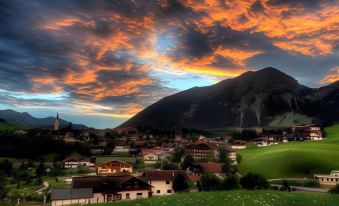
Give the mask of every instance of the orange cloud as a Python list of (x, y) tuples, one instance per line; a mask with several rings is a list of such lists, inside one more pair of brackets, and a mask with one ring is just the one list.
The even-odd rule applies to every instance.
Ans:
[(231, 59), (234, 64), (241, 66), (246, 66), (245, 61), (250, 58), (254, 56), (263, 52), (263, 51), (256, 50), (252, 51), (243, 49), (233, 48), (225, 48), (221, 46), (219, 46), (214, 53), (214, 54), (222, 56), (227, 59)]
[[(272, 39), (275, 45), (288, 52), (302, 54), (315, 57), (324, 56), (332, 53), (336, 41), (338, 41), (339, 5), (330, 5), (326, 3), (322, 3), (317, 11), (307, 11), (300, 5), (296, 5), (292, 7), (288, 4), (275, 6), (270, 5), (268, 0), (261, 1), (265, 13), (255, 13), (251, 12), (251, 6), (257, 0), (243, 1), (226, 1), (225, 5), (221, 5), (220, 1), (214, 0), (206, 0), (199, 4), (192, 0), (186, 0), (185, 5), (191, 8), (195, 11), (207, 14), (202, 19), (195, 21), (201, 31), (207, 32), (210, 27), (217, 24), (230, 27), (234, 30), (242, 31), (251, 29), (254, 32), (262, 32), (268, 37)], [(292, 46), (288, 47), (289, 43)]]
[(30, 80), (33, 84), (32, 89), (32, 91), (38, 93), (43, 91), (47, 92), (56, 93), (60, 93), (64, 91), (63, 87), (61, 86), (56, 77), (48, 75), (43, 75), (45, 76), (32, 76), (31, 75)]
[(115, 106), (104, 106), (99, 104), (80, 101), (74, 101), (73, 104), (79, 112), (83, 114), (88, 115), (108, 116), (118, 118), (129, 118), (133, 116), (139, 112), (144, 109), (144, 107), (138, 104), (132, 103), (128, 103), (123, 105)]
[(339, 81), (339, 67), (335, 67), (335, 68), (330, 69), (326, 76), (319, 81), (318, 83), (322, 85), (325, 84), (334, 83), (332, 82)]

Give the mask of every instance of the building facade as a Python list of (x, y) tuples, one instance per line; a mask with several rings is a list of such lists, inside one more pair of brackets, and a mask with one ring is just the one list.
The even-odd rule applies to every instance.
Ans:
[(77, 177), (73, 177), (72, 182), (72, 188), (78, 189), (79, 188), (93, 188), (93, 198), (90, 198), (89, 201), (91, 203), (101, 203), (117, 201), (122, 200), (130, 200), (146, 198), (150, 197), (151, 195), (152, 186), (136, 177), (129, 175), (117, 175), (113, 176), (91, 176)]
[(330, 187), (328, 188), (334, 187), (339, 184), (339, 170), (333, 170), (329, 175), (325, 174), (316, 174), (315, 173), (314, 178), (318, 180), (320, 185), (324, 187)]
[(130, 164), (115, 160), (113, 160), (111, 161), (97, 165), (96, 166), (96, 173), (99, 174), (107, 174), (124, 173), (131, 173), (133, 172), (133, 168)]

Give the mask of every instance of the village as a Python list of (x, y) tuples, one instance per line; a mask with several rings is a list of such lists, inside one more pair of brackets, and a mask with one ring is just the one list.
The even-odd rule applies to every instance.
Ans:
[[(61, 130), (59, 120), (58, 114), (51, 132), (54, 138), (61, 139), (69, 144), (79, 142), (88, 145), (89, 154), (87, 158), (69, 155), (64, 159), (53, 164), (44, 163), (47, 174), (55, 164), (69, 171), (86, 168), (86, 174), (78, 174), (56, 178), (57, 182), (63, 182), (62, 187), (50, 187), (46, 181), (46, 187), (51, 188), (48, 192), (52, 206), (61, 206), (73, 204), (85, 204), (102, 203), (114, 201), (147, 198), (154, 196), (170, 195), (182, 190), (196, 192), (202, 190), (201, 181), (203, 174), (210, 174), (222, 180), (231, 175), (241, 177), (236, 165), (241, 161), (241, 157), (236, 151), (252, 147), (268, 147), (273, 145), (299, 141), (318, 141), (323, 139), (321, 128), (315, 125), (304, 125), (291, 128), (291, 133), (260, 135), (252, 140), (233, 139), (231, 136), (213, 137), (198, 135), (194, 137), (167, 133), (167, 139), (159, 141), (152, 135), (143, 133), (133, 128), (121, 128), (107, 131), (91, 129), (75, 134), (68, 130)], [(315, 174), (314, 178), (322, 185), (335, 186), (339, 180), (339, 171), (334, 171), (329, 175), (321, 175)], [(16, 134), (24, 134), (25, 130), (17, 130)], [(184, 182), (190, 186), (181, 186), (177, 183)]]

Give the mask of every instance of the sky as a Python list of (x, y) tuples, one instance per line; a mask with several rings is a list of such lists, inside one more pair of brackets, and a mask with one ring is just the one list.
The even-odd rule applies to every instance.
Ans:
[(153, 0), (91, 0), (60, 0), (56, 1), (34, 0), (14, 0), (12, 1), (0, 1), (0, 109), (12, 109), (23, 112), (28, 112), (36, 117), (55, 116), (57, 111), (63, 119), (97, 128), (111, 128), (117, 126), (148, 106), (164, 97), (195, 86), (208, 86), (225, 79), (237, 76), (247, 71), (253, 71), (267, 67), (274, 67), (294, 77), (301, 83), (310, 87), (320, 87), (331, 83), (339, 79), (339, 0)]

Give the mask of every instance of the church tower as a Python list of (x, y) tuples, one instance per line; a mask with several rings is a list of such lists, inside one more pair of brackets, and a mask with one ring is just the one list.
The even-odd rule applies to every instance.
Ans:
[(54, 130), (56, 131), (60, 129), (60, 125), (59, 116), (57, 112), (57, 116), (54, 123)]

